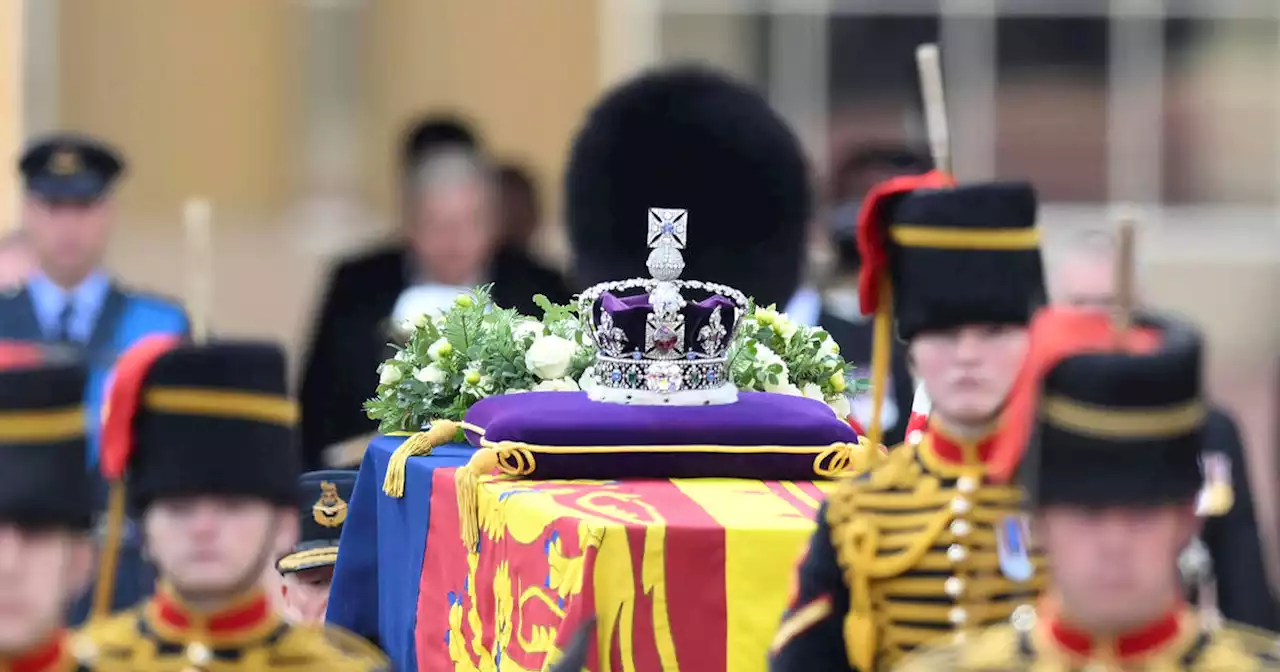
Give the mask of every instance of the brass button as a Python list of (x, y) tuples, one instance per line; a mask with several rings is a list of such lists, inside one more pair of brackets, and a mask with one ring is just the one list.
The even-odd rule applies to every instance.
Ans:
[(970, 511), (971, 505), (969, 501), (962, 497), (957, 497), (951, 501), (950, 507), (953, 513), (962, 515)]
[(947, 551), (947, 556), (950, 561), (954, 563), (959, 563), (966, 559), (968, 555), (968, 551), (965, 547), (958, 544), (952, 544)]
[(965, 587), (965, 582), (961, 579), (957, 577), (949, 577), (944, 583), (944, 590), (947, 595), (954, 598), (958, 597), (964, 593)]
[(960, 519), (956, 519), (950, 524), (949, 529), (952, 535), (959, 538), (967, 536), (971, 531), (972, 527), (968, 520)]

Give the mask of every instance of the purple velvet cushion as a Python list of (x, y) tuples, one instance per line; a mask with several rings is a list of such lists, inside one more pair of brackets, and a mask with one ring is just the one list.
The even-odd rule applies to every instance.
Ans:
[(815, 478), (814, 458), (833, 444), (857, 442), (857, 434), (823, 403), (803, 397), (744, 391), (736, 404), (697, 407), (637, 406), (592, 402), (583, 392), (533, 392), (484, 398), (471, 409), (466, 420), (485, 428), (482, 445), (520, 444), (534, 456), (534, 469), (525, 477), (593, 479), (723, 477), (780, 480), (807, 480)]

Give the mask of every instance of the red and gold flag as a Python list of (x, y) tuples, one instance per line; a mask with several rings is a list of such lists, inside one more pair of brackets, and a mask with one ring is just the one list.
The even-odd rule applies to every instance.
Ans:
[(437, 469), (434, 477), (428, 549), (421, 577), (416, 636), (419, 670), (495, 670), (539, 670), (558, 656), (579, 625), (596, 614), (599, 633), (590, 659), (592, 672), (678, 670), (751, 672), (765, 669), (766, 650), (787, 603), (793, 569), (814, 528), (814, 517), (828, 484), (712, 479), (617, 482), (488, 480), (479, 487), (481, 542), (473, 553), (460, 540), (453, 469)]

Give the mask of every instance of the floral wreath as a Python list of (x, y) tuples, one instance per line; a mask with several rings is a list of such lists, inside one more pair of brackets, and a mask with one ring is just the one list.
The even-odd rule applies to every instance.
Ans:
[[(544, 314), (540, 320), (494, 305), (488, 284), (458, 297), (446, 312), (424, 314), (402, 326), (409, 335), (404, 345), (395, 345), (395, 355), (380, 365), (377, 395), (364, 404), (369, 417), (379, 422), (380, 432), (417, 431), (434, 419), (461, 420), (472, 405), (487, 396), (534, 391), (579, 391), (595, 385), (592, 371), (597, 348), (574, 306), (553, 304), (542, 294), (533, 298)], [(729, 368), (734, 382), (740, 390), (775, 392), (809, 397), (827, 403), (839, 418), (851, 419), (851, 399), (868, 388), (869, 380), (854, 377), (854, 370), (839, 356), (839, 347), (827, 331), (795, 322), (772, 306), (760, 308), (752, 302), (729, 352)]]

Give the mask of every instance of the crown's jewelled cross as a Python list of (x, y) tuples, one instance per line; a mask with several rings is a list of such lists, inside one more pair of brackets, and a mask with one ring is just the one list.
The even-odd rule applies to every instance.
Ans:
[(671, 246), (677, 249), (683, 249), (686, 244), (688, 218), (686, 209), (660, 208), (650, 208), (648, 223), (648, 247), (653, 248), (660, 246)]

